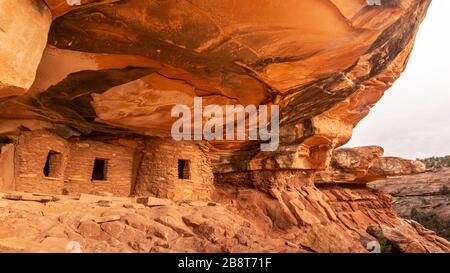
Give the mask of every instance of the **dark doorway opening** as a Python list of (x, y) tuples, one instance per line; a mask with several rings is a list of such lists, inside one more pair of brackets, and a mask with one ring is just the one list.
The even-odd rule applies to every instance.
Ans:
[(0, 136), (0, 144), (9, 144), (14, 143), (13, 140), (12, 140), (8, 137), (4, 136)]
[(5, 136), (0, 136), (0, 154), (1, 152), (1, 148), (6, 145), (14, 143), (11, 139)]
[(47, 156), (46, 162), (44, 166), (43, 172), (45, 177), (49, 177), (58, 178), (62, 176), (62, 154), (54, 151), (50, 151)]
[(178, 160), (178, 178), (181, 179), (190, 179), (190, 161), (188, 160)]
[(107, 179), (107, 161), (109, 160), (104, 159), (100, 159), (96, 158), (94, 162), (94, 165), (92, 175), (92, 180), (95, 181), (106, 181)]

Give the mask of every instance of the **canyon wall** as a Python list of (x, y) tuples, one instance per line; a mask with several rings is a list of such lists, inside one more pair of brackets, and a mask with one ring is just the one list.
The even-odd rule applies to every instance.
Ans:
[[(253, 219), (255, 224), (268, 234), (282, 234), (305, 251), (366, 251), (363, 244), (384, 235), (399, 252), (432, 252), (449, 251), (448, 242), (415, 223), (398, 218), (391, 206), (389, 196), (367, 187), (367, 182), (388, 176), (423, 172), (423, 166), (416, 162), (384, 157), (380, 146), (338, 150), (351, 138), (353, 129), (368, 113), (405, 69), (421, 22), (425, 17), (431, 0), (382, 1), (382, 6), (370, 5), (368, 1), (312, 0), (266, 1), (254, 0), (170, 1), (113, 0), (97, 1), (85, 0), (78, 6), (71, 6), (62, 0), (21, 0), (0, 3), (0, 135), (14, 139), (14, 144), (2, 145), (0, 167), (7, 170), (0, 181), (3, 187), (23, 191), (76, 194), (94, 191), (126, 196), (131, 194), (169, 198), (176, 201), (211, 200), (226, 204), (232, 213)], [(280, 145), (276, 151), (260, 151), (261, 141), (239, 140), (175, 142), (171, 140), (171, 127), (176, 119), (170, 115), (174, 105), (183, 104), (192, 110), (195, 96), (203, 98), (203, 108), (213, 104), (225, 109), (226, 105), (278, 105), (280, 109)], [(202, 225), (193, 220), (189, 222), (194, 234)], [(14, 168), (14, 179), (5, 174)]]

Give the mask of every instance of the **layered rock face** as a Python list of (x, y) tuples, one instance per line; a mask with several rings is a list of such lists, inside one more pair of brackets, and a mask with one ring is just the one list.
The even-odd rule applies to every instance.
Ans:
[(24, 94), (28, 91), (34, 81), (37, 68), (41, 60), (44, 48), (46, 47), (48, 32), (52, 21), (50, 9), (42, 1), (20, 0), (16, 1), (0, 1), (0, 8), (0, 98), (5, 97)]
[(396, 210), (401, 217), (409, 218), (418, 221), (429, 229), (433, 229), (441, 236), (450, 240), (450, 189), (450, 168), (444, 166), (444, 168), (420, 174), (409, 176), (393, 177), (388, 179), (376, 181), (369, 184), (369, 187), (386, 192), (393, 196), (393, 203)]
[(333, 153), (330, 166), (327, 170), (320, 171), (315, 173), (315, 183), (340, 183), (365, 184), (371, 181), (381, 180), (391, 176), (403, 176), (417, 174), (425, 172), (426, 168), (424, 164), (420, 161), (410, 160), (394, 157), (382, 157), (384, 151), (382, 147), (376, 146), (369, 146), (365, 147), (349, 148), (336, 149)]
[[(192, 1), (180, 3), (173, 1), (81, 1), (82, 6), (69, 6), (66, 1), (49, 1), (38, 0), (30, 2), (49, 7), (54, 19), (49, 33), (48, 44), (39, 67), (35, 81), (27, 95), (1, 101), (2, 133), (16, 132), (21, 125), (30, 129), (51, 128), (66, 136), (97, 132), (138, 133), (169, 138), (174, 118), (170, 116), (171, 107), (177, 104), (192, 106), (194, 96), (202, 97), (204, 106), (211, 104), (225, 105), (276, 104), (281, 107), (281, 146), (275, 153), (259, 153), (256, 143), (247, 141), (233, 141), (213, 142), (216, 159), (215, 169), (217, 173), (281, 168), (290, 169), (320, 169), (325, 167), (330, 159), (332, 150), (348, 141), (355, 125), (382, 96), (404, 69), (419, 25), (425, 14), (430, 1), (384, 1), (383, 6), (371, 6), (365, 1), (310, 0), (306, 1), (267, 1), (247, 0), (243, 2), (227, 1)], [(35, 41), (22, 50), (9, 43), (10, 47), (24, 54), (29, 50), (40, 50)], [(23, 77), (33, 78), (35, 71), (20, 71)], [(14, 87), (29, 87), (15, 83), (9, 83)], [(47, 32), (42, 30), (42, 40), (46, 40)], [(2, 90), (3, 96), (11, 94)]]
[[(176, 199), (207, 198), (226, 205), (226, 210), (206, 208), (203, 217), (182, 218), (204, 209), (200, 208), (185, 210), (183, 201), (160, 213), (146, 207), (138, 227), (127, 220), (128, 211), (121, 213), (111, 226), (74, 216), (74, 221), (60, 216), (63, 210), (86, 209), (85, 204), (56, 203), (50, 217), (24, 213), (33, 221), (54, 221), (61, 228), (57, 238), (81, 239), (65, 230), (77, 229), (84, 239), (94, 232), (98, 235), (87, 239), (88, 249), (116, 250), (117, 240), (140, 251), (172, 249), (182, 237), (184, 250), (197, 251), (259, 251), (366, 252), (366, 243), (384, 236), (398, 252), (449, 252), (449, 243), (417, 224), (397, 218), (387, 195), (366, 187), (367, 182), (387, 176), (421, 172), (423, 166), (413, 162), (381, 157), (383, 152), (380, 147), (365, 147), (352, 150), (336, 150), (351, 138), (353, 128), (368, 112), (405, 69), (420, 24), (432, 0), (385, 0), (380, 7), (371, 5), (367, 1), (315, 0), (266, 1), (256, 0), (231, 1), (81, 0), (81, 5), (71, 6), (64, 0), (23, 0), (0, 4), (0, 121), (1, 148), (0, 168), (12, 173), (20, 167), (10, 150), (30, 143), (22, 141), (24, 135), (42, 132), (69, 145), (68, 167), (79, 178), (68, 190), (78, 192), (100, 177), (100, 182), (108, 180), (106, 165), (109, 159), (103, 154), (93, 155), (94, 149), (82, 153), (83, 169), (94, 174), (78, 174), (75, 146), (86, 149), (85, 143), (104, 142), (114, 151), (127, 150), (129, 166), (125, 185), (131, 187), (130, 193)], [(234, 140), (192, 142), (185, 145), (172, 144), (170, 132), (175, 119), (171, 115), (171, 107), (182, 103), (193, 109), (194, 97), (202, 97), (204, 107), (215, 104), (222, 108), (228, 105), (278, 105), (280, 109), (280, 145), (275, 152), (260, 151), (260, 141)], [(44, 143), (31, 151), (26, 148), (24, 154), (32, 158), (34, 150), (42, 151), (36, 164), (39, 174), (20, 173), (20, 179), (52, 179), (52, 157), (65, 151), (54, 151), (53, 143)], [(8, 175), (2, 177), (0, 185), (17, 190), (16, 181)], [(57, 176), (58, 192), (68, 185), (67, 173)], [(173, 215), (173, 219), (156, 221), (162, 213)], [(46, 235), (44, 230), (37, 230), (32, 241)], [(20, 211), (20, 205), (7, 203), (6, 207)], [(254, 240), (269, 240), (267, 245), (255, 244)], [(231, 229), (235, 215), (239, 215), (235, 229)], [(15, 221), (13, 216), (5, 214), (5, 221)], [(193, 245), (184, 237), (195, 237)], [(97, 217), (104, 211), (91, 211)], [(124, 167), (114, 163), (114, 170)], [(38, 246), (23, 251), (39, 250)], [(18, 238), (8, 234), (12, 242)], [(121, 231), (111, 234), (113, 228)]]

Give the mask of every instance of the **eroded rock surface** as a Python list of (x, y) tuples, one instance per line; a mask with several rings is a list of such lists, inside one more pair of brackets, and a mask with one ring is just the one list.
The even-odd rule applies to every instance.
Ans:
[[(94, 180), (107, 181), (105, 165), (110, 152), (120, 158), (126, 149), (128, 166), (123, 189), (119, 191), (115, 184), (98, 184), (97, 190), (118, 193), (152, 195), (177, 199), (175, 203), (152, 200), (145, 195), (140, 203), (113, 199), (106, 194), (100, 199), (88, 195), (76, 200), (66, 196), (51, 197), (27, 193), (7, 193), (0, 202), (0, 251), (61, 252), (80, 243), (83, 251), (196, 252), (212, 251), (325, 252), (366, 252), (366, 244), (382, 235), (400, 252), (449, 252), (449, 243), (414, 222), (408, 222), (397, 217), (388, 196), (365, 186), (368, 181), (386, 176), (420, 172), (421, 166), (412, 162), (381, 157), (382, 148), (368, 147), (351, 150), (334, 150), (348, 142), (356, 125), (405, 69), (420, 24), (431, 1), (407, 0), (384, 1), (382, 6), (369, 6), (368, 1), (314, 0), (265, 1), (255, 0), (170, 1), (112, 0), (83, 0), (75, 7), (62, 0), (21, 0), (0, 3), (0, 169), (5, 171), (0, 180), (1, 189), (18, 190), (17, 181), (10, 174), (26, 168), (17, 177), (26, 182), (26, 191), (33, 191), (39, 183), (52, 186), (56, 193), (90, 191)], [(280, 145), (275, 152), (260, 152), (258, 141), (203, 141), (190, 155), (206, 155), (191, 166), (183, 148), (168, 140), (174, 119), (170, 113), (173, 106), (179, 104), (193, 105), (194, 97), (203, 97), (203, 105), (279, 105), (281, 110)], [(68, 176), (60, 163), (57, 174), (50, 172), (57, 155), (65, 157), (76, 174)], [(111, 160), (112, 179), (118, 180), (121, 164)], [(200, 196), (211, 201), (177, 201)], [(197, 190), (207, 181), (208, 185), (200, 195)], [(201, 167), (189, 175), (185, 169)], [(73, 158), (81, 149), (84, 157)], [(95, 162), (103, 166), (95, 173)], [(73, 180), (70, 189), (65, 177)], [(54, 146), (62, 142), (64, 150)], [(50, 180), (58, 183), (44, 184)]]
[(48, 33), (52, 20), (50, 10), (42, 0), (18, 0), (16, 1), (0, 1), (0, 98), (17, 95), (25, 94), (31, 86), (35, 79), (37, 69), (42, 57), (42, 54), (47, 42)]
[(401, 217), (412, 219), (419, 221), (428, 228), (437, 231), (438, 234), (448, 239), (450, 238), (449, 230), (450, 224), (450, 190), (450, 168), (443, 168), (438, 170), (410, 176), (400, 177), (395, 177), (370, 183), (369, 186), (383, 191), (393, 196), (393, 203), (396, 210)]
[[(39, 200), (31, 201), (33, 195), (14, 192), (4, 195), (0, 205), (0, 252), (71, 252), (73, 246), (79, 244), (82, 252), (288, 252), (367, 252), (366, 247), (368, 242), (376, 240), (378, 236), (374, 231), (383, 232), (384, 236), (401, 252), (449, 252), (450, 243), (414, 222), (407, 222), (398, 218), (393, 210), (388, 196), (377, 191), (365, 188), (357, 189), (347, 189), (339, 187), (318, 188), (305, 186), (283, 192), (279, 199), (274, 199), (261, 192), (251, 189), (241, 189), (236, 197), (226, 200), (234, 194), (224, 187), (220, 199), (215, 202), (171, 202), (161, 199), (158, 205), (137, 207), (130, 206), (136, 202), (132, 199), (88, 196), (76, 199), (62, 196), (56, 198), (52, 195), (52, 201), (46, 200), (41, 196)], [(13, 195), (25, 197), (18, 200), (4, 199)], [(103, 201), (112, 200), (107, 207)]]
[(404, 176), (422, 173), (426, 170), (425, 165), (419, 161), (404, 159), (396, 157), (382, 157), (384, 151), (382, 147), (376, 146), (365, 146), (367, 147), (343, 148), (334, 150), (332, 157), (330, 166), (327, 170), (316, 172), (314, 178), (316, 183), (356, 183), (365, 184), (369, 182), (383, 179), (394, 176)]

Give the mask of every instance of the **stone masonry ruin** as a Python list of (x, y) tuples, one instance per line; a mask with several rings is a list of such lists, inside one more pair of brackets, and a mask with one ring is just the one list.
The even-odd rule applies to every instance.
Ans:
[(212, 191), (213, 175), (207, 155), (207, 147), (194, 143), (177, 142), (167, 139), (115, 139), (110, 142), (74, 137), (67, 139), (62, 138), (55, 134), (45, 130), (38, 131), (24, 131), (18, 136), (1, 138), (0, 177), (0, 190), (7, 190), (53, 194), (77, 195), (83, 193), (109, 193), (115, 196), (154, 196), (168, 198), (176, 200), (208, 200)]

